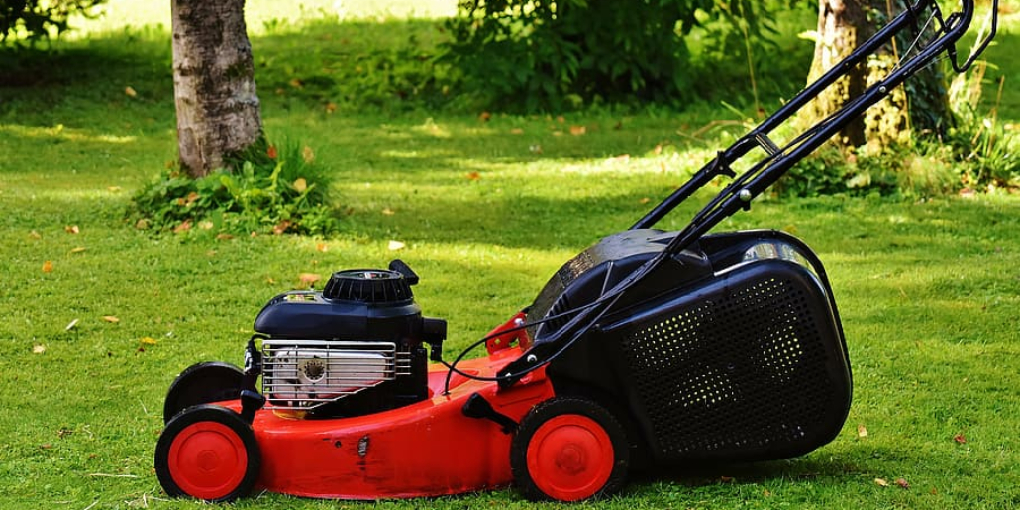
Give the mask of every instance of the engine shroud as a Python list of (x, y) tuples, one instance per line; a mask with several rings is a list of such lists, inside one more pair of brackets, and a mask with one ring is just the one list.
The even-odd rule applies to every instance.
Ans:
[(293, 291), (276, 296), (262, 309), (255, 321), (255, 331), (267, 337), (262, 340), (262, 390), (269, 406), (281, 409), (300, 409), (324, 417), (361, 415), (399, 407), (429, 398), (427, 383), (427, 352), (423, 343), (440, 344), (445, 337), (445, 321), (423, 317), (409, 287), (418, 280), (408, 268), (411, 277), (394, 270), (365, 269), (342, 271), (333, 274), (323, 291)]

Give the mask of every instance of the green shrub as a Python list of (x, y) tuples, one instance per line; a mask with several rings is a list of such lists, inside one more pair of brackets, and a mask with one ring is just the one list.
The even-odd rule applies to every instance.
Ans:
[(91, 15), (89, 11), (106, 0), (0, 0), (0, 44), (7, 43), (12, 35), (16, 40), (20, 35), (32, 42), (44, 38), (48, 38), (54, 30), (58, 35), (68, 29), (68, 19), (73, 14)]
[(198, 179), (191, 178), (175, 168), (169, 169), (134, 195), (129, 216), (138, 227), (181, 233), (187, 231), (242, 234), (253, 233), (270, 233), (279, 234), (287, 232), (326, 235), (338, 230), (338, 217), (330, 202), (330, 175), (314, 161), (314, 154), (310, 148), (293, 145), (280, 152), (273, 146), (262, 143), (240, 155), (228, 159), (228, 168)]
[[(679, 103), (693, 99), (691, 91), (695, 79), (689, 50), (682, 36), (708, 20), (725, 19), (746, 36), (758, 40), (769, 22), (765, 0), (739, 0), (717, 3), (707, 0), (643, 0), (628, 2), (613, 0), (563, 0), (548, 2), (529, 0), (465, 0), (460, 3), (460, 13), (446, 25), (454, 39), (446, 45), (444, 59), (461, 71), (466, 90), (482, 92), (493, 105), (502, 108), (531, 111), (543, 109), (557, 110), (604, 102), (627, 102), (635, 100)], [(746, 41), (738, 37), (734, 43), (743, 48)]]

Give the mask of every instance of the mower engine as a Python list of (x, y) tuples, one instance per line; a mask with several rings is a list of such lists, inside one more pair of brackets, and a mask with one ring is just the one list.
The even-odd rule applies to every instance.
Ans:
[(446, 320), (422, 317), (420, 308), (414, 300), (411, 288), (419, 279), (402, 261), (394, 261), (388, 270), (348, 270), (334, 273), (322, 291), (293, 291), (276, 296), (261, 311), (255, 320), (255, 330), (262, 335), (262, 392), (270, 406), (278, 409), (306, 411), (317, 417), (357, 416), (400, 407), (429, 398), (425, 342), (431, 345), (435, 356), (439, 356), (446, 333)]

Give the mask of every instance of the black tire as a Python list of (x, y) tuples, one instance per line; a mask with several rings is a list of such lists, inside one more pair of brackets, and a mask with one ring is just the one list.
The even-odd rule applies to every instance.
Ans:
[(526, 498), (533, 501), (553, 500), (572, 501), (603, 498), (613, 495), (625, 486), (630, 464), (630, 452), (625, 429), (611, 413), (594, 401), (575, 397), (556, 397), (536, 405), (524, 418), (511, 444), (510, 454), (511, 468), (515, 484)]
[(235, 412), (229, 409), (214, 405), (199, 405), (187, 409), (170, 420), (158, 439), (154, 455), (154, 466), (158, 481), (168, 495), (172, 497), (191, 497), (212, 502), (232, 501), (250, 494), (258, 478), (261, 464), (261, 456), (252, 427)]
[(216, 361), (198, 363), (189, 367), (179, 374), (169, 387), (164, 403), (163, 416), (164, 424), (169, 423), (172, 418), (185, 409), (192, 406), (235, 399), (239, 398), (244, 379), (243, 370), (229, 363)]

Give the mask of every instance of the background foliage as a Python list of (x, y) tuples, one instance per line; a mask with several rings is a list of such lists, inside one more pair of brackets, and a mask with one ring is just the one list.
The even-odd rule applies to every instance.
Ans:
[(608, 0), (467, 0), (460, 3), (460, 14), (445, 24), (452, 36), (445, 56), (460, 72), (470, 91), (486, 91), (488, 100), (503, 108), (523, 107), (527, 112), (542, 108), (557, 110), (605, 102), (649, 101), (679, 103), (693, 99), (691, 88), (699, 79), (691, 61), (690, 49), (684, 38), (695, 27), (714, 26), (713, 21), (726, 20), (730, 29), (713, 34), (715, 51), (728, 52), (742, 48), (753, 39), (753, 44), (763, 44), (762, 34), (773, 28), (769, 21), (779, 5), (766, 0), (732, 0), (726, 3), (707, 0), (643, 0), (632, 2)]
[(59, 35), (70, 28), (68, 21), (72, 15), (89, 15), (95, 7), (107, 0), (0, 0), (0, 46), (6, 43), (18, 41), (21, 37), (33, 43), (40, 39), (49, 38), (52, 34)]

